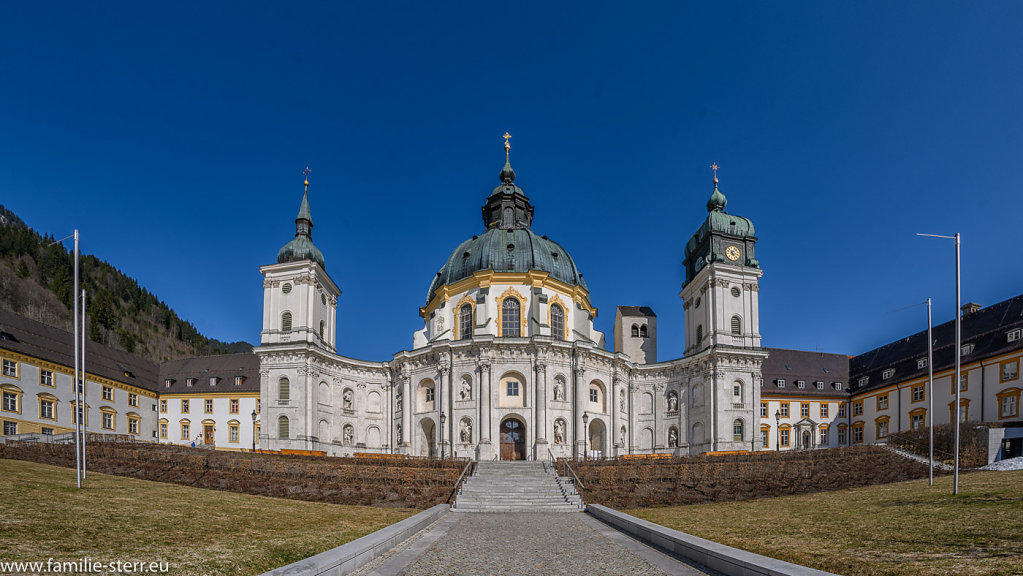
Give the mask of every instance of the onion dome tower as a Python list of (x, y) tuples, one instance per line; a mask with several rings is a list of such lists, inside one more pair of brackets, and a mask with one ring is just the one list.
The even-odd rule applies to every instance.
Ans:
[(757, 241), (752, 220), (725, 212), (728, 200), (718, 187), (717, 167), (714, 163), (714, 189), (706, 204), (708, 217), (686, 244), (683, 263), (686, 278), (680, 294), (684, 301), (686, 355), (715, 347), (760, 348), (758, 282), (763, 273), (753, 252)]
[(336, 352), (336, 310), (340, 290), (326, 272), (323, 254), (313, 243), (311, 233), (313, 225), (308, 196), (309, 183), (308, 176), (310, 171), (306, 167), (303, 194), (298, 214), (295, 219), (296, 231), (294, 237), (278, 251), (276, 264), (262, 266), (260, 270), (264, 277), (264, 308), (261, 346), (305, 344), (319, 347), (332, 352)]

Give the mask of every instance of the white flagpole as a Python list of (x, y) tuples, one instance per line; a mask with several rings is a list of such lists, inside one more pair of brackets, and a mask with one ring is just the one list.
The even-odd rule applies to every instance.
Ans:
[(79, 394), (79, 378), (80, 358), (79, 351), (80, 341), (78, 332), (79, 328), (78, 318), (79, 312), (79, 302), (78, 298), (79, 286), (79, 232), (76, 228), (73, 235), (74, 239), (74, 287), (73, 298), (74, 358), (75, 367), (73, 378), (73, 383), (75, 399), (75, 443), (77, 487), (82, 488), (82, 475), (80, 441), (80, 432), (83, 423), (84, 409)]
[(927, 361), (929, 376), (929, 389), (928, 393), (929, 405), (928, 411), (931, 415), (929, 422), (929, 485), (933, 485), (934, 453), (934, 428), (933, 405), (933, 346), (931, 298), (927, 298), (927, 305), (928, 331), (927, 333), (928, 345), (928, 356)]
[[(86, 400), (87, 388), (85, 362), (85, 347), (86, 335), (85, 331), (86, 317), (86, 290), (82, 288), (81, 293), (81, 366), (83, 387), (82, 390), (82, 400), (84, 405)], [(86, 424), (83, 420), (82, 427), (81, 458), (82, 476), (83, 480), (87, 478), (86, 451), (86, 437), (87, 429)]]
[(961, 302), (960, 279), (960, 233), (955, 233), (955, 240), (956, 308), (955, 312), (956, 316), (955, 329), (956, 342), (955, 351), (955, 400), (954, 429), (955, 433), (954, 484), (953, 494), (957, 495), (959, 491), (960, 437), (960, 431), (961, 363)]

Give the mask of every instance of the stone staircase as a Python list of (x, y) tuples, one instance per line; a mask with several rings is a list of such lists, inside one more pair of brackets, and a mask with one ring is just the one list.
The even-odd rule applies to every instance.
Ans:
[(478, 463), (475, 474), (464, 481), (460, 492), (456, 496), (451, 509), (456, 512), (580, 512), (583, 508), (583, 502), (570, 480), (558, 476), (551, 465), (545, 462), (529, 461), (495, 461)]

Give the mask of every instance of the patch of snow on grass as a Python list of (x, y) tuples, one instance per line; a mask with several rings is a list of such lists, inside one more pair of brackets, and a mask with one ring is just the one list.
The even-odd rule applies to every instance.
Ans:
[(1015, 458), (1001, 460), (980, 468), (980, 470), (997, 470), (1001, 471), (1016, 470), (1023, 470), (1023, 457), (1017, 457)]

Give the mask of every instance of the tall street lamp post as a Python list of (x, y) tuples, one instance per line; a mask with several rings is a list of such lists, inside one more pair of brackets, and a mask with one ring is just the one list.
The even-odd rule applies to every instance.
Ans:
[(582, 419), (583, 421), (583, 428), (584, 450), (583, 455), (585, 461), (588, 456), (588, 442), (587, 444), (588, 436), (588, 425), (589, 417), (587, 412), (584, 412)]
[[(955, 360), (955, 373), (953, 383), (953, 387), (955, 391), (954, 410), (954, 420), (953, 424), (955, 448), (954, 457), (954, 477), (953, 494), (957, 495), (959, 491), (960, 430), (961, 370), (961, 285), (960, 262), (960, 248), (961, 240), (959, 232), (952, 236), (917, 233), (918, 236), (934, 237), (954, 240), (955, 250), (955, 344), (954, 352)], [(933, 420), (933, 413), (928, 416)]]
[(446, 414), (442, 411), (439, 418), (441, 426), (440, 431), (441, 456), (441, 460), (445, 458), (445, 443), (444, 430), (446, 419)]
[(252, 424), (252, 451), (254, 454), (256, 447), (255, 449), (256, 443), (256, 426), (257, 413), (254, 409), (251, 414)]
[(776, 410), (775, 419), (776, 417), (776, 451), (780, 453), (780, 410)]

